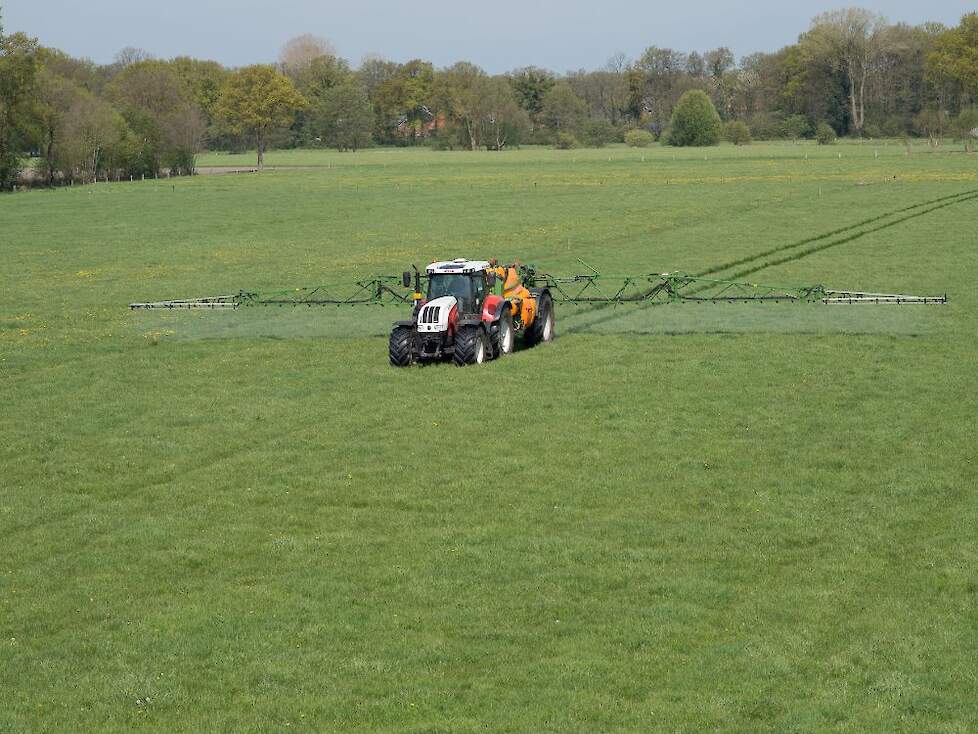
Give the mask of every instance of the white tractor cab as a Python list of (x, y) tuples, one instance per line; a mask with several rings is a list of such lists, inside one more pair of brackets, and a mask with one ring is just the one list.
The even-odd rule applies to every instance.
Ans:
[(493, 262), (460, 258), (450, 261), (434, 262), (426, 267), (427, 293), (422, 296), (418, 271), (404, 273), (404, 285), (409, 288), (414, 280), (415, 306), (411, 319), (397, 322), (390, 335), (390, 361), (393, 366), (407, 366), (413, 363), (451, 358), (458, 365), (476, 364), (511, 353), (515, 346), (515, 334), (521, 330), (524, 342), (533, 344), (551, 339), (553, 335), (553, 303), (547, 288), (527, 288), (523, 286), (516, 266), (499, 266)]

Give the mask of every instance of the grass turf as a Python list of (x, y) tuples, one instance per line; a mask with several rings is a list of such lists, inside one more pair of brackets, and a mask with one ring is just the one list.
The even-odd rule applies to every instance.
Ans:
[[(4, 269), (0, 309), (0, 730), (273, 729), (416, 731), (723, 730), (760, 731), (970, 731), (976, 727), (976, 442), (976, 199), (934, 209), (913, 206), (978, 189), (976, 158), (956, 152), (906, 155), (903, 147), (758, 145), (699, 150), (512, 151), (500, 154), (400, 151), (272, 153), (268, 163), (308, 169), (96, 186), (0, 197)], [(951, 296), (942, 308), (738, 306), (558, 310), (558, 341), (479, 369), (431, 368), (396, 371), (386, 365), (385, 329), (399, 313), (389, 308), (163, 315), (128, 313), (127, 302), (341, 280), (455, 255), (519, 258), (562, 273), (579, 271), (578, 257), (605, 272), (705, 271), (869, 219), (850, 240), (794, 258), (758, 258), (750, 280)]]

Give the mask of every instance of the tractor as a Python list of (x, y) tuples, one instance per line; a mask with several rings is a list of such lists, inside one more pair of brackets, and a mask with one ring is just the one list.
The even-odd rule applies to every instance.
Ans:
[(477, 364), (512, 353), (519, 334), (524, 345), (531, 346), (552, 340), (554, 335), (554, 318), (553, 299), (547, 287), (526, 287), (519, 265), (500, 265), (495, 261), (473, 261), (461, 258), (449, 261), (434, 262), (426, 267), (427, 293), (421, 293), (421, 273), (416, 269), (402, 273), (404, 288), (414, 287), (412, 319), (395, 322), (389, 338), (389, 358), (392, 366), (405, 367), (415, 363), (452, 359), (457, 366)]

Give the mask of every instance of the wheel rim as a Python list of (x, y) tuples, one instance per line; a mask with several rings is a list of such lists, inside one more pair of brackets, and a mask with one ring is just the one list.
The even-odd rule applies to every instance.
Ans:
[(513, 331), (508, 322), (504, 322), (502, 326), (503, 332), (501, 338), (501, 352), (506, 355), (512, 351), (513, 341)]
[(545, 319), (543, 333), (543, 341), (550, 341), (552, 337), (553, 329), (553, 317), (552, 312), (548, 311), (547, 315)]
[(475, 362), (476, 364), (480, 364), (484, 362), (485, 354), (485, 349), (484, 340), (481, 338), (479, 338), (476, 345)]

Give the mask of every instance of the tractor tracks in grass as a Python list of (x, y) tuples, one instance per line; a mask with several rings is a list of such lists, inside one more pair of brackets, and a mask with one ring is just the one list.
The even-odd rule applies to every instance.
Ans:
[[(749, 266), (732, 274), (723, 275), (723, 280), (732, 280), (752, 274), (764, 269), (803, 258), (820, 251), (839, 246), (949, 206), (978, 198), (978, 190), (971, 190), (918, 203), (890, 211), (835, 230), (777, 247), (743, 258), (716, 266), (697, 274), (698, 277), (717, 276), (725, 271), (744, 266)], [(782, 253), (788, 253), (773, 260), (765, 259)]]

